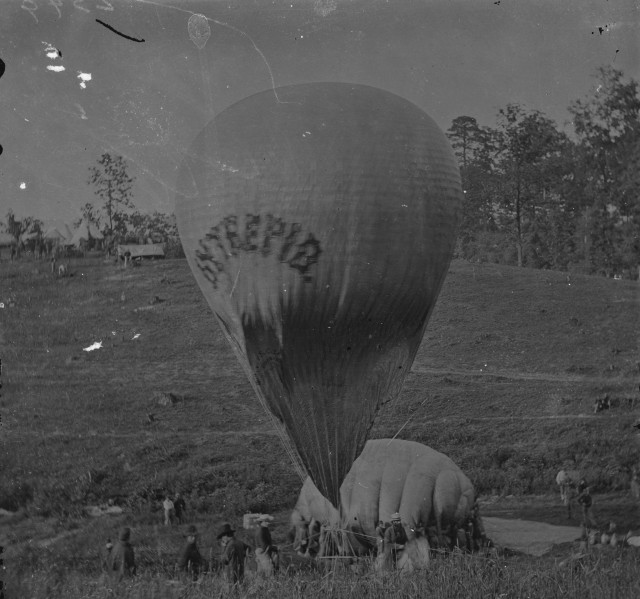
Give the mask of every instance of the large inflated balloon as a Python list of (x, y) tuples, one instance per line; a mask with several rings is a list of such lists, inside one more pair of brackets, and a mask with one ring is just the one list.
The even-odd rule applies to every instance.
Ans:
[(308, 523), (312, 519), (348, 531), (350, 550), (357, 554), (367, 552), (375, 548), (376, 530), (379, 519), (389, 523), (392, 513), (399, 512), (411, 538), (411, 531), (421, 527), (433, 526), (441, 538), (451, 526), (459, 529), (471, 514), (475, 497), (475, 491), (469, 479), (449, 457), (423, 444), (397, 439), (368, 440), (362, 453), (353, 464), (341, 487), (340, 510), (336, 509), (323, 497), (310, 479), (305, 481), (291, 517), (292, 524)]
[(286, 432), (288, 450), (328, 498), (337, 505), (341, 482), (363, 447), (376, 414), (383, 403), (396, 397), (413, 361), (452, 256), (462, 196), (458, 168), (446, 138), (428, 115), (411, 103), (391, 93), (367, 86), (338, 83), (320, 83), (283, 87), (253, 95), (222, 111), (201, 131), (189, 149), (179, 172), (176, 214), (185, 253), (199, 285), (245, 369), (262, 404)]

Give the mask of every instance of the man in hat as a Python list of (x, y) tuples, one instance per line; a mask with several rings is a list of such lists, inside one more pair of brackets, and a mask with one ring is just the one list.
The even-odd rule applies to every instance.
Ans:
[(591, 510), (593, 501), (590, 493), (590, 489), (587, 483), (586, 479), (582, 478), (578, 484), (578, 493), (577, 500), (578, 504), (582, 506), (582, 525), (584, 529), (591, 527), (596, 527), (591, 515)]
[(278, 570), (279, 564), (279, 557), (278, 548), (273, 544), (271, 534), (269, 528), (269, 521), (272, 517), (264, 514), (258, 517), (257, 521), (259, 525), (255, 534), (255, 553), (257, 568), (257, 572), (262, 574), (271, 575)]
[(245, 559), (250, 548), (243, 542), (235, 538), (235, 532), (229, 523), (225, 523), (216, 538), (221, 542), (222, 549), (222, 562), (226, 567), (227, 579), (233, 584), (238, 584), (242, 583), (244, 575)]
[(398, 559), (408, 540), (406, 532), (402, 524), (400, 514), (397, 512), (391, 515), (391, 525), (385, 532), (384, 541), (385, 553), (390, 552), (392, 565), (396, 567)]
[(197, 580), (199, 574), (203, 563), (203, 560), (196, 543), (197, 537), (197, 528), (193, 525), (189, 525), (184, 534), (186, 538), (186, 544), (183, 549), (178, 564), (179, 570), (191, 574), (193, 581)]
[(123, 527), (120, 531), (119, 536), (119, 540), (111, 551), (111, 572), (114, 577), (118, 581), (125, 577), (135, 576), (136, 570), (134, 551), (130, 541), (130, 527)]

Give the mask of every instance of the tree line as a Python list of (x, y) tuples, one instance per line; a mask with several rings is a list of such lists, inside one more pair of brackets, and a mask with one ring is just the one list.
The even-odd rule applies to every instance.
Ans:
[[(90, 225), (88, 238), (82, 245), (82, 249), (103, 249), (110, 253), (114, 251), (117, 244), (128, 243), (138, 243), (143, 244), (149, 242), (164, 243), (166, 255), (184, 256), (182, 249), (174, 216), (155, 211), (149, 215), (136, 209), (132, 200), (132, 191), (135, 178), (130, 176), (128, 166), (123, 157), (109, 153), (103, 153), (94, 166), (89, 167), (88, 183), (101, 201), (98, 205), (88, 201), (80, 208), (78, 217), (71, 223), (75, 229), (84, 222)], [(31, 216), (20, 219), (10, 210), (5, 217), (4, 229), (13, 239), (17, 251), (24, 250), (30, 251), (37, 255), (44, 253), (49, 254), (56, 243), (56, 239), (47, 239), (43, 221)], [(91, 227), (101, 235), (91, 236)]]
[(573, 101), (568, 108), (571, 117), (570, 132), (563, 131), (540, 111), (527, 109), (520, 104), (510, 104), (499, 110), (495, 127), (480, 126), (474, 117), (461, 116), (454, 119), (447, 133), (459, 163), (464, 193), (463, 214), (457, 247), (457, 256), (471, 260), (612, 276), (638, 277), (640, 261), (640, 101), (637, 81), (625, 79), (622, 72), (611, 67), (601, 67), (596, 74), (596, 84), (587, 97)]

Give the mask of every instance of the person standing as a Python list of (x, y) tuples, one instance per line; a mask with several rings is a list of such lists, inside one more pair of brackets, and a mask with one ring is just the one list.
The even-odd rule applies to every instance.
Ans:
[(164, 518), (164, 526), (170, 526), (173, 514), (174, 508), (174, 503), (170, 498), (168, 493), (167, 493), (163, 502)]
[(242, 583), (244, 578), (245, 560), (247, 553), (250, 548), (243, 542), (235, 538), (235, 530), (232, 529), (230, 524), (225, 523), (217, 537), (221, 544), (222, 550), (222, 562), (226, 567), (226, 574), (229, 582), (234, 585)]
[(391, 525), (385, 532), (384, 540), (385, 552), (390, 554), (391, 560), (391, 565), (395, 568), (402, 551), (403, 551), (408, 540), (406, 532), (402, 524), (400, 514), (397, 512), (391, 515)]
[(173, 501), (174, 510), (175, 518), (177, 523), (182, 524), (185, 517), (186, 504), (184, 499), (179, 492), (177, 492)]
[(592, 514), (591, 510), (593, 502), (590, 492), (590, 488), (584, 478), (579, 481), (577, 491), (578, 489), (577, 503), (582, 506), (582, 525), (585, 529), (596, 526), (592, 518)]
[(201, 555), (197, 546), (197, 530), (194, 525), (190, 525), (185, 532), (186, 542), (181, 554), (178, 564), (178, 569), (192, 575), (192, 580), (196, 581), (198, 577), (203, 564), (203, 560)]
[(262, 574), (271, 575), (278, 571), (279, 565), (279, 557), (278, 548), (273, 544), (271, 534), (269, 528), (269, 522), (271, 516), (263, 514), (257, 518), (258, 526), (255, 535), (255, 555), (257, 568), (257, 572)]
[(567, 507), (567, 515), (570, 520), (572, 518), (571, 507), (571, 502), (573, 498), (574, 481), (569, 473), (564, 469), (559, 471), (556, 477), (556, 482), (560, 489), (560, 495), (562, 503)]
[(131, 532), (129, 527), (125, 527), (120, 530), (119, 536), (119, 540), (111, 551), (111, 564), (110, 571), (114, 578), (119, 581), (126, 577), (136, 576), (136, 572), (135, 557), (133, 548), (130, 542), (130, 534)]
[(376, 540), (377, 556), (382, 555), (384, 551), (384, 544), (385, 530), (384, 522), (380, 519), (376, 528)]
[(108, 572), (111, 566), (112, 556), (113, 543), (112, 543), (110, 538), (108, 538), (104, 547), (101, 552), (101, 562), (103, 570)]

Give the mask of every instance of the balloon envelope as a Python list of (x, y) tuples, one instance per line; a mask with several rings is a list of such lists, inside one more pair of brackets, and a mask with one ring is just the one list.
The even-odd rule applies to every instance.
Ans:
[(450, 525), (460, 529), (472, 512), (475, 495), (474, 487), (468, 478), (450, 458), (420, 443), (395, 438), (369, 440), (342, 483), (340, 509), (336, 509), (319, 491), (309, 477), (305, 480), (290, 520), (294, 524), (308, 523), (313, 519), (346, 532), (351, 551), (357, 554), (368, 553), (376, 544), (376, 527), (379, 521), (390, 522), (392, 513), (399, 512), (411, 539), (415, 530), (420, 527), (441, 526), (442, 533), (447, 533)]
[(413, 104), (389, 92), (367, 86), (338, 83), (316, 83), (276, 88), (249, 97), (220, 112), (199, 134), (188, 151), (179, 172), (176, 211), (179, 230), (187, 258), (200, 287), (246, 371), (261, 402), (287, 435), (286, 447), (326, 497), (338, 506), (340, 484), (364, 445), (375, 416), (383, 403), (396, 397), (415, 356), (451, 259), (462, 195), (458, 169), (447, 140), (429, 116)]

